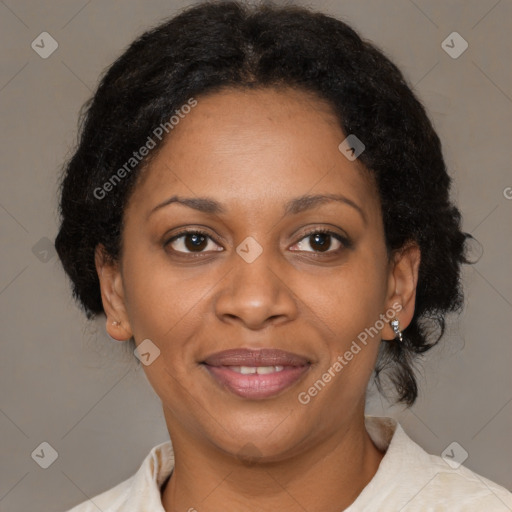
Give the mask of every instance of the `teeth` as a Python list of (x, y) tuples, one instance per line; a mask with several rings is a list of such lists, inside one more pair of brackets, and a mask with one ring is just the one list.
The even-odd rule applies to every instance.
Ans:
[(255, 367), (251, 367), (241, 366), (240, 369), (240, 373), (246, 375), (253, 374), (257, 373), (257, 368)]
[(282, 371), (284, 368), (284, 366), (264, 366), (258, 367), (236, 366), (230, 366), (231, 370), (244, 375), (257, 374), (261, 375), (264, 374), (268, 374)]
[(283, 366), (266, 366), (262, 367), (257, 367), (257, 373), (261, 375), (262, 374), (268, 374), (276, 372), (279, 372), (283, 370)]

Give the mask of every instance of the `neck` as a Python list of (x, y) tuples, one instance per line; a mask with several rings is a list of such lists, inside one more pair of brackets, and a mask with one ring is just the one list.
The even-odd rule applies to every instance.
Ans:
[(375, 446), (366, 431), (363, 418), (347, 428), (336, 432), (330, 437), (295, 456), (278, 462), (244, 463), (235, 457), (227, 455), (216, 448), (201, 445), (200, 441), (179, 443), (180, 437), (173, 428), (173, 444), (176, 463), (171, 477), (162, 489), (162, 503), (166, 512), (197, 509), (203, 512), (212, 512), (220, 510), (242, 510), (253, 512), (273, 509), (288, 512), (337, 512), (349, 506), (373, 477), (384, 455)]

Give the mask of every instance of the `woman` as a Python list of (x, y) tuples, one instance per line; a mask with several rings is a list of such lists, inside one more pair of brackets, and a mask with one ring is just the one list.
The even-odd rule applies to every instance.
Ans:
[(460, 266), (467, 263), (459, 210), (449, 200), (450, 183), (438, 138), (424, 110), (393, 63), (341, 21), (297, 7), (250, 7), (234, 2), (198, 4), (139, 37), (109, 69), (87, 109), (78, 148), (66, 166), (61, 193), (61, 226), (55, 245), (79, 301), (89, 318), (104, 312), (109, 336), (130, 342), (162, 404), (171, 441), (154, 447), (134, 477), (75, 507), (73, 511), (285, 511), (511, 510), (511, 493), (468, 469), (424, 452), (392, 419), (365, 417), (366, 388), (373, 376), (382, 391), (385, 380), (392, 388), (397, 402), (412, 405), (418, 395), (413, 361), (437, 343), (443, 331), (445, 313), (461, 308)]

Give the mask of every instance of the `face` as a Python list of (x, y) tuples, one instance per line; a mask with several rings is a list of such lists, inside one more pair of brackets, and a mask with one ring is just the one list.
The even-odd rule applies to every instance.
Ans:
[[(327, 104), (307, 93), (294, 90), (263, 89), (256, 91), (228, 90), (197, 98), (197, 104), (176, 126), (154, 160), (144, 172), (126, 208), (121, 259), (118, 265), (107, 265), (96, 253), (109, 334), (121, 340), (133, 335), (137, 345), (148, 338), (161, 354), (143, 370), (162, 401), (169, 432), (230, 454), (240, 454), (249, 443), (262, 456), (274, 461), (309, 447), (362, 418), (366, 387), (373, 369), (381, 336), (393, 339), (389, 311), (397, 313), (403, 328), (412, 316), (417, 259), (405, 257), (391, 261), (386, 251), (380, 202), (375, 184), (358, 160), (350, 161), (337, 148), (346, 137)], [(364, 330), (373, 328), (364, 345)], [(121, 321), (120, 328), (110, 325), (113, 319)]]

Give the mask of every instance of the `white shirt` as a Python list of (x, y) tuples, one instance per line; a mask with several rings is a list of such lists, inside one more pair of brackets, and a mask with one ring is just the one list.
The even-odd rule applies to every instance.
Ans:
[[(512, 493), (500, 486), (462, 466), (450, 460), (451, 465), (441, 457), (429, 454), (407, 436), (403, 429), (394, 419), (366, 416), (365, 421), (366, 428), (375, 445), (381, 450), (386, 452), (375, 475), (352, 504), (343, 512), (482, 512), (512, 512)], [(72, 508), (69, 512), (166, 512), (162, 506), (160, 489), (174, 467), (174, 456), (170, 440), (154, 447), (133, 476), (114, 487)], [(455, 452), (450, 451), (446, 457), (448, 461), (453, 453), (455, 458)]]

